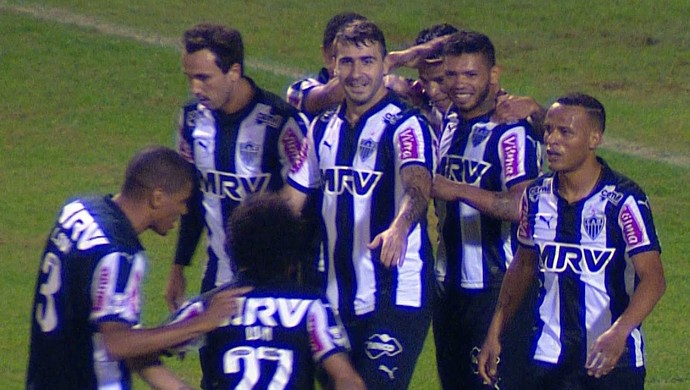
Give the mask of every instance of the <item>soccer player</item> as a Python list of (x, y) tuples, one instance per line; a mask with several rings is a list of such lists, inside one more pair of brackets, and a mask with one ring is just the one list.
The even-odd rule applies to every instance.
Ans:
[[(465, 31), (454, 34), (443, 46), (444, 87), (453, 104), (444, 118), (444, 127), (439, 144), (440, 163), (436, 172), (432, 192), (435, 199), (440, 229), (440, 240), (437, 256), (436, 276), (440, 286), (433, 322), (439, 375), (444, 389), (480, 389), (483, 385), (477, 374), (476, 357), (487, 330), (507, 265), (512, 260), (514, 247), (512, 237), (518, 216), (516, 210), (522, 190), (540, 173), (540, 146), (533, 128), (526, 119), (500, 124), (491, 120), (496, 108), (496, 96), (499, 90), (500, 68), (496, 65), (494, 47), (489, 38), (481, 33)], [(507, 349), (502, 359), (505, 388), (518, 387), (520, 356), (526, 361), (528, 344)], [(527, 334), (530, 325), (524, 321), (514, 330)], [(516, 342), (527, 337), (515, 337)]]
[(325, 228), (324, 240), (327, 269), (327, 297), (342, 319), (351, 341), (353, 364), (370, 388), (406, 389), (409, 383), (430, 324), (429, 285), (432, 276), (431, 249), (426, 229), (426, 217), (433, 166), (432, 134), (426, 122), (417, 110), (409, 109), (396, 95), (385, 88), (383, 59), (386, 53), (385, 39), (381, 30), (371, 21), (352, 23), (336, 35), (334, 46), (336, 74), (345, 93), (344, 101), (336, 108), (321, 115), (313, 121), (300, 161), (292, 169), (284, 193), (295, 210), (302, 210), (309, 189), (320, 188), (323, 195), (321, 214)]
[(338, 31), (349, 23), (366, 20), (365, 16), (352, 12), (344, 12), (335, 15), (329, 20), (323, 32), (321, 51), (325, 66), (320, 71), (317, 78), (307, 78), (296, 81), (287, 89), (287, 101), (292, 105), (312, 118), (327, 110), (337, 106), (345, 98), (338, 78), (334, 77), (335, 61), (333, 51), (333, 42)]
[(298, 286), (290, 276), (301, 262), (307, 260), (310, 254), (305, 245), (307, 241), (300, 228), (304, 223), (292, 211), (283, 198), (276, 194), (263, 194), (251, 197), (236, 208), (230, 218), (227, 228), (228, 252), (232, 253), (238, 270), (237, 284), (253, 286), (253, 291), (240, 299), (239, 312), (229, 318), (229, 324), (207, 335), (207, 347), (214, 363), (210, 372), (211, 389), (224, 390), (238, 388), (267, 389), (314, 389), (315, 362), (319, 364), (331, 379), (335, 389), (364, 389), (364, 383), (351, 365), (345, 348), (348, 344), (347, 336), (320, 292)]
[(577, 93), (561, 97), (548, 109), (544, 123), (547, 157), (551, 172), (541, 177), (528, 187), (522, 199), (518, 232), (519, 248), (505, 277), (491, 325), (479, 357), (480, 374), (486, 382), (493, 382), (498, 374), (496, 360), (501, 350), (501, 335), (530, 283), (538, 274), (540, 289), (537, 314), (538, 319), (530, 369), (524, 373), (531, 381), (525, 388), (550, 389), (644, 389), (646, 345), (640, 325), (664, 293), (665, 282), (658, 241), (647, 196), (634, 182), (611, 169), (596, 153), (605, 129), (605, 109), (594, 97)]
[[(234, 267), (231, 257), (224, 251), (225, 233), (225, 222), (234, 208), (250, 194), (278, 190), (283, 186), (288, 169), (297, 162), (302, 138), (306, 132), (306, 120), (299, 112), (275, 95), (260, 88), (244, 73), (244, 48), (239, 31), (221, 25), (199, 24), (186, 31), (183, 37), (184, 50), (182, 62), (194, 99), (184, 107), (180, 122), (179, 151), (196, 169), (199, 180), (189, 205), (189, 213), (182, 218), (175, 259), (170, 273), (166, 296), (171, 311), (183, 301), (186, 287), (183, 268), (189, 265), (204, 226), (207, 230), (207, 259), (201, 287), (201, 293), (232, 280), (234, 275)], [(201, 349), (201, 363), (203, 368), (205, 355)]]
[(207, 311), (195, 318), (172, 325), (149, 329), (133, 328), (140, 322), (141, 286), (148, 260), (137, 236), (149, 229), (164, 236), (187, 209), (186, 203), (191, 193), (194, 173), (189, 164), (172, 149), (151, 146), (131, 158), (120, 193), (114, 196), (94, 196), (74, 198), (64, 205), (48, 238), (39, 269), (32, 312), (31, 340), (26, 388), (34, 390), (47, 389), (131, 389), (130, 369), (135, 371), (154, 388), (190, 389), (157, 359), (162, 350), (194, 338), (219, 326), (236, 308), (235, 297), (248, 289), (229, 290), (214, 297)]

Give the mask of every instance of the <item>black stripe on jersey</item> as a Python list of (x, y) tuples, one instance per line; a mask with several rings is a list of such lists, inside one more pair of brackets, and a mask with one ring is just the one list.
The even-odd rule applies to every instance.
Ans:
[[(333, 253), (335, 273), (339, 288), (339, 298), (338, 307), (347, 308), (344, 312), (349, 313), (354, 313), (354, 299), (358, 285), (355, 280), (356, 275), (352, 259), (354, 236), (354, 206), (353, 195), (338, 195), (337, 204), (336, 228), (338, 233)], [(343, 109), (343, 121), (338, 135), (339, 139), (335, 164), (339, 166), (351, 166), (357, 152), (359, 137), (362, 131), (361, 124), (366, 123), (366, 119), (362, 118), (359, 122), (359, 126), (352, 128), (345, 118)], [(337, 261), (341, 258), (345, 261)]]
[(118, 277), (115, 290), (115, 293), (121, 293), (125, 292), (130, 277), (131, 269), (133, 264), (132, 257), (128, 258), (128, 255), (123, 253), (119, 253), (118, 270)]

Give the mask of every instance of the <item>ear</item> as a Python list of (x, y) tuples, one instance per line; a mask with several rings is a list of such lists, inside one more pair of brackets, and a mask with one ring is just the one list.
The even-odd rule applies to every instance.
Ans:
[(600, 130), (596, 128), (592, 128), (590, 132), (589, 142), (589, 146), (590, 150), (595, 150), (601, 143), (603, 138), (603, 134)]
[(490, 73), (490, 83), (495, 86), (498, 86), (500, 83), (500, 76), (502, 72), (502, 66), (498, 65), (495, 65), (491, 68)]
[(226, 74), (226, 77), (229, 77), (231, 81), (236, 82), (242, 78), (242, 66), (238, 63), (234, 63), (230, 68)]
[(164, 197), (165, 195), (161, 188), (157, 188), (153, 190), (152, 190), (149, 195), (149, 207), (154, 210), (160, 208), (163, 203)]

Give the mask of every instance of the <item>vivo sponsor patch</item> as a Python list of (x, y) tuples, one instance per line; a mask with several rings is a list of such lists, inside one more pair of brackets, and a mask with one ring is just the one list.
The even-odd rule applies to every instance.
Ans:
[(299, 161), (302, 146), (300, 138), (297, 133), (292, 127), (288, 127), (285, 132), (281, 140), (284, 149), (289, 162), (292, 167), (295, 163), (298, 159)]
[(393, 356), (397, 355), (403, 351), (402, 346), (398, 340), (387, 334), (374, 334), (365, 342), (366, 352), (367, 356), (371, 359), (377, 359), (384, 355), (389, 356)]
[(399, 133), (398, 139), (400, 146), (400, 159), (403, 161), (410, 159), (415, 159), (419, 158), (419, 153), (418, 149), (419, 147), (417, 138), (413, 128), (409, 127)]
[(646, 243), (642, 227), (643, 223), (628, 205), (624, 205), (621, 211), (619, 221), (620, 225), (622, 226), (624, 239), (628, 247), (635, 247), (640, 245)]
[(93, 311), (99, 311), (105, 307), (107, 296), (106, 298), (110, 277), (112, 270), (108, 267), (103, 266), (100, 270), (97, 282), (97, 287), (95, 300), (93, 304)]
[(518, 227), (517, 234), (520, 239), (524, 241), (530, 241), (533, 235), (530, 226), (528, 218), (528, 208), (527, 197), (523, 196), (521, 200), (520, 217)]
[(520, 151), (519, 152), (518, 138), (516, 134), (512, 134), (502, 140), (501, 145), (502, 153), (504, 158), (503, 163), (503, 169), (506, 180), (509, 181), (520, 175), (519, 155)]
[(294, 160), (292, 161), (290, 171), (293, 173), (297, 172), (303, 165), (307, 158), (309, 148), (309, 144), (306, 137), (302, 139), (300, 148), (298, 153)]
[(317, 320), (315, 316), (312, 315), (307, 317), (307, 326), (311, 347), (311, 348), (315, 355), (319, 355), (325, 351), (326, 347), (319, 337), (318, 332), (315, 330), (318, 329)]

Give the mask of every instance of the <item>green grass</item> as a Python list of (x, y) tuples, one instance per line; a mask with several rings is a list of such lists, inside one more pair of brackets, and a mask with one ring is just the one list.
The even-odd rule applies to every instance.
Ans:
[[(247, 47), (248, 73), (261, 85), (280, 94), (296, 74), (314, 72), (321, 65), (318, 49), (322, 27), (333, 13), (347, 9), (329, 0), (308, 6), (302, 1), (255, 1), (250, 8), (243, 2), (203, 1), (192, 8), (181, 1), (0, 1), (0, 187), (3, 195), (0, 201), (0, 283), (3, 338), (0, 344), (0, 384), (7, 389), (23, 388), (28, 342), (30, 307), (38, 262), (47, 232), (62, 201), (77, 193), (116, 192), (126, 160), (141, 146), (152, 143), (173, 145), (175, 112), (186, 96), (186, 82), (181, 73), (175, 42), (185, 28), (203, 19), (232, 24), (243, 33)], [(485, 2), (399, 1), (394, 8), (366, 1), (351, 1), (348, 8), (367, 15), (385, 30), (390, 49), (405, 47), (421, 28), (443, 21), (488, 33), (496, 45), (498, 61), (504, 65), (502, 84), (515, 94), (530, 94), (546, 104), (562, 93), (575, 89), (599, 96), (608, 110), (609, 124), (605, 137), (632, 142), (662, 156), (686, 156), (690, 146), (690, 31), (687, 27), (688, 1), (534, 2), (503, 1)], [(616, 168), (640, 183), (650, 196), (662, 245), (668, 292), (646, 322), (649, 357), (647, 387), (651, 389), (688, 389), (690, 382), (686, 362), (690, 360), (690, 349), (685, 338), (689, 324), (690, 272), (684, 262), (690, 237), (690, 168), (687, 163), (667, 164), (639, 158), (620, 150), (602, 150), (602, 155)], [(144, 322), (152, 326), (167, 315), (162, 295), (174, 244), (175, 232), (171, 237), (143, 236), (153, 264), (145, 286)], [(411, 389), (438, 388), (432, 344), (428, 343), (420, 360)], [(170, 360), (170, 365), (195, 385), (198, 380), (198, 362), (192, 355), (181, 362)], [(194, 290), (199, 285), (199, 261), (188, 281)], [(152, 43), (142, 42), (148, 37), (162, 38)], [(81, 26), (63, 23), (74, 18)], [(278, 73), (260, 69), (277, 68)]]

